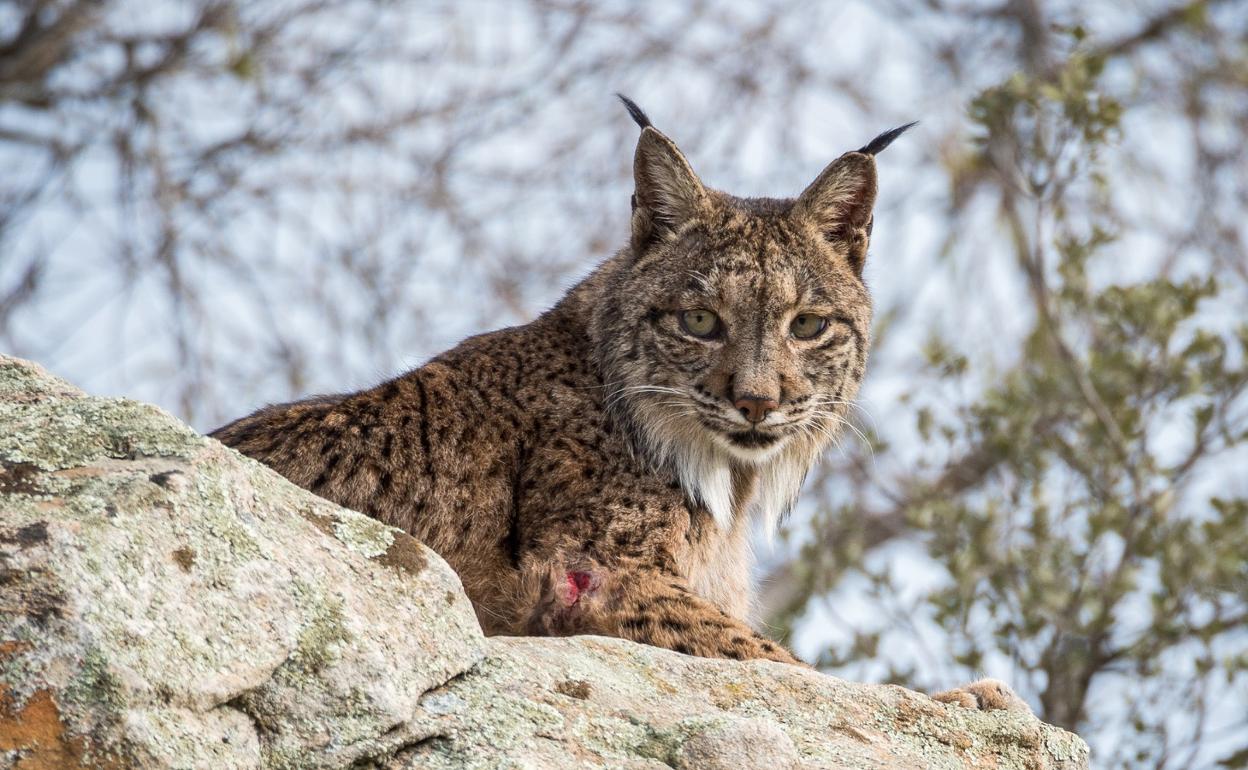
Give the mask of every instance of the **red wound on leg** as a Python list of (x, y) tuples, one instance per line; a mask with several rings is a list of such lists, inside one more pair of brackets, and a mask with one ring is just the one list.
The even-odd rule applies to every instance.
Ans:
[(566, 604), (570, 606), (577, 602), (581, 594), (592, 590), (592, 577), (591, 573), (582, 571), (567, 572), (565, 577), (566, 585), (566, 595), (563, 597)]
[(590, 573), (582, 571), (574, 571), (568, 575), (574, 582), (579, 591), (585, 591), (590, 590), (592, 577)]

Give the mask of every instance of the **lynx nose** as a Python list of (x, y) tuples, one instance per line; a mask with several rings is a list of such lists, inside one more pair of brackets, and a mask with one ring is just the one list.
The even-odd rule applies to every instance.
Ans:
[(762, 421), (774, 410), (780, 405), (773, 399), (751, 395), (747, 395), (736, 399), (734, 405), (746, 419), (752, 423), (758, 423)]

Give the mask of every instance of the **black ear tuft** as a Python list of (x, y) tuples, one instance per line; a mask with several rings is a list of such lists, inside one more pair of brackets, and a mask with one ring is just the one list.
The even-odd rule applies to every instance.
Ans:
[(631, 116), (640, 128), (644, 129), (652, 126), (652, 123), (643, 110), (634, 102), (623, 94), (617, 93), (616, 95), (623, 103)]
[(917, 120), (904, 125), (890, 130), (880, 134), (856, 152), (874, 156), (878, 154), (885, 149), (905, 131), (917, 124)]

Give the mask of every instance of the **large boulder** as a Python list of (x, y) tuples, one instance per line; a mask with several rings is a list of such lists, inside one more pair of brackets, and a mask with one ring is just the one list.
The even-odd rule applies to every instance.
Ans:
[(610, 767), (661, 768), (912, 767), (1085, 768), (1087, 748), (1081, 740), (1019, 712), (974, 712), (896, 687), (853, 684), (800, 668), (773, 663), (697, 659), (616, 639), (483, 638), (457, 578), (441, 559), (409, 536), (301, 491), (264, 467), (196, 433), (157, 408), (122, 399), (94, 399), (29, 363), (0, 356), (0, 768), (315, 768)]

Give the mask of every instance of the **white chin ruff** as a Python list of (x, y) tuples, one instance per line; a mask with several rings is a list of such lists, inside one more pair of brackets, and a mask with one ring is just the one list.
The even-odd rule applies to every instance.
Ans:
[(683, 489), (690, 498), (703, 504), (710, 512), (720, 528), (726, 531), (734, 526), (732, 469), (734, 465), (751, 467), (757, 475), (754, 493), (748, 505), (752, 517), (760, 521), (768, 539), (773, 535), (780, 519), (794, 504), (806, 475), (818, 455), (819, 447), (793, 436), (783, 439), (772, 446), (761, 448), (740, 447), (699, 427), (676, 426), (669, 421), (658, 421), (657, 426), (646, 430), (646, 441), (659, 463), (674, 470)]

